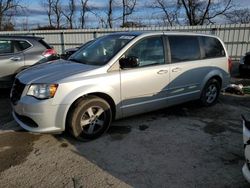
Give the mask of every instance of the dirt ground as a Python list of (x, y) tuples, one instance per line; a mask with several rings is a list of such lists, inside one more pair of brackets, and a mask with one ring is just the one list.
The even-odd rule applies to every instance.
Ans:
[[(28, 133), (19, 127), (12, 119), (10, 103), (8, 97), (8, 90), (0, 90), (0, 187), (120, 187), (190, 187), (235, 188), (250, 187), (242, 175), (241, 169), (244, 162), (242, 136), (241, 113), (250, 118), (250, 95), (241, 96), (228, 94), (222, 94), (219, 99), (219, 103), (212, 107), (207, 108), (199, 106), (193, 102), (113, 122), (109, 131), (99, 139), (87, 143), (78, 142), (65, 133), (61, 135), (39, 134)], [(235, 83), (250, 84), (250, 79), (238, 79), (231, 80)]]

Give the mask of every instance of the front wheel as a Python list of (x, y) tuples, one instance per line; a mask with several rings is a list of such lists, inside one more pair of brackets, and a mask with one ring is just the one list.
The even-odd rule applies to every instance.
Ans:
[(219, 96), (220, 90), (221, 89), (220, 84), (217, 79), (210, 79), (206, 84), (204, 88), (203, 89), (200, 100), (202, 105), (205, 106), (210, 106), (214, 105), (217, 101)]
[(108, 129), (112, 119), (112, 112), (109, 104), (104, 100), (98, 97), (90, 96), (89, 96), (77, 103), (76, 104), (76, 105), (71, 111), (68, 118), (67, 122), (70, 129), (71, 134), (76, 138), (83, 141), (88, 140), (94, 139), (100, 136)]

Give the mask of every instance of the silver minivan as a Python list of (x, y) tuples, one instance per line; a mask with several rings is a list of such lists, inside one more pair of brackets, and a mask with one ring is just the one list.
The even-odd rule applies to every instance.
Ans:
[(34, 132), (46, 133), (61, 132), (67, 129), (78, 139), (85, 140), (96, 138), (105, 132), (113, 120), (151, 111), (192, 100), (200, 100), (203, 105), (210, 106), (216, 103), (221, 89), (228, 84), (230, 76), (229, 71), (231, 62), (223, 43), (218, 37), (208, 35), (172, 32), (127, 32), (111, 34), (101, 37), (75, 53), (67, 60), (60, 60), (39, 65), (30, 68), (17, 75), (11, 91), (11, 97), (14, 118), (24, 129)]

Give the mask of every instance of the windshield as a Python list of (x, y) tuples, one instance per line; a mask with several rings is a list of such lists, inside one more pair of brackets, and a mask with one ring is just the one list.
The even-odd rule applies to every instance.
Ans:
[(122, 35), (108, 35), (95, 40), (91, 44), (84, 46), (86, 47), (81, 48), (74, 54), (69, 58), (69, 60), (85, 64), (101, 66), (104, 65), (119, 51), (130, 41), (136, 36), (128, 35), (124, 35), (120, 34)]

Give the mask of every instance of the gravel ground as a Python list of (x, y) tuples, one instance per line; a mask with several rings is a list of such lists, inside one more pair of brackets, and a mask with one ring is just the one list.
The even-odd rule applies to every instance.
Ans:
[[(244, 114), (250, 118), (250, 95), (240, 96), (228, 94), (222, 94), (219, 99), (219, 103), (209, 108), (200, 107), (193, 102), (113, 122), (112, 126), (108, 132), (99, 139), (89, 142), (82, 143), (75, 140), (65, 133), (61, 135), (39, 134), (28, 133), (20, 128), (13, 120), (10, 114), (11, 110), (8, 95), (8, 90), (0, 90), (0, 187), (151, 187), (214, 187), (225, 187), (229, 188), (242, 187), (250, 187), (242, 176), (241, 169), (244, 162), (242, 136), (242, 128), (240, 115)], [(232, 80), (235, 83), (243, 82), (240, 78)], [(250, 79), (244, 79), (244, 84), (250, 84)]]

